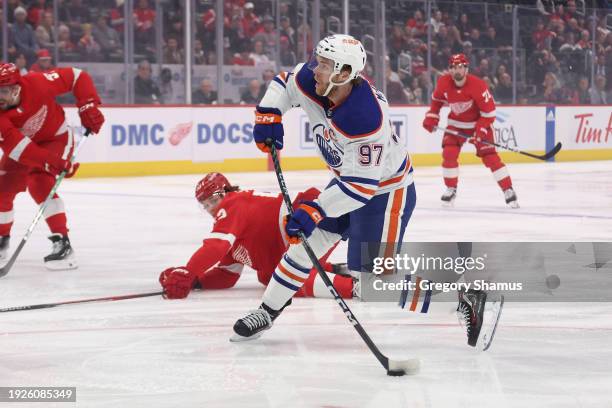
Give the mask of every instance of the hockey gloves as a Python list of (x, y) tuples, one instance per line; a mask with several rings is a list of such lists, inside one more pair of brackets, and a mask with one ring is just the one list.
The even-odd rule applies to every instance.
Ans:
[(273, 108), (266, 108), (258, 106), (257, 105), (255, 115), (255, 124), (253, 130), (253, 135), (258, 148), (263, 152), (270, 153), (270, 144), (273, 143), (278, 151), (283, 148), (283, 143), (284, 129), (282, 123), (282, 115), (279, 109)]
[(308, 238), (319, 223), (326, 215), (322, 208), (315, 201), (303, 201), (297, 208), (293, 215), (285, 217), (285, 231), (289, 237), (288, 241), (292, 244), (296, 244), (300, 242), (299, 235), (300, 230)]
[(95, 134), (99, 133), (100, 130), (105, 120), (103, 115), (98, 108), (98, 103), (93, 100), (89, 100), (79, 105), (78, 104), (78, 109), (81, 122), (82, 126), (90, 131)]
[(164, 291), (163, 296), (168, 299), (181, 299), (186, 298), (193, 287), (196, 279), (196, 274), (191, 274), (185, 267), (170, 267), (162, 272), (159, 277), (159, 281)]
[(72, 163), (68, 160), (65, 160), (59, 157), (50, 155), (45, 163), (43, 167), (45, 171), (53, 175), (54, 176), (58, 176), (61, 172), (66, 171), (66, 175), (63, 177), (68, 178), (73, 177), (80, 165), (80, 163)]
[(427, 111), (425, 118), (422, 125), (429, 133), (433, 132), (438, 125), (439, 121), (439, 116), (438, 114), (431, 111)]
[(469, 141), (471, 143), (475, 145), (487, 139), (488, 133), (490, 126), (488, 119), (484, 124), (480, 120), (476, 122), (474, 135), (473, 136)]

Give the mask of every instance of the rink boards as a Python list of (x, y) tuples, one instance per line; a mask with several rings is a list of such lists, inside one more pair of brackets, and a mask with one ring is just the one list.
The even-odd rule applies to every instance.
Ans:
[[(190, 107), (185, 106), (143, 107), (106, 106), (103, 110), (107, 121), (101, 133), (86, 144), (79, 158), (82, 162), (79, 177), (152, 175), (161, 174), (180, 174), (213, 171), (260, 171), (268, 169), (269, 163), (255, 147), (252, 138), (254, 106), (226, 106)], [(557, 107), (535, 106), (498, 106), (494, 125), (496, 143), (527, 151), (541, 153), (552, 148), (556, 142), (562, 142), (564, 147), (554, 160), (561, 161), (612, 159), (612, 111), (609, 106), (569, 106)], [(397, 106), (391, 108), (390, 118), (396, 132), (407, 144), (415, 166), (440, 165), (441, 134), (429, 134), (420, 126), (428, 107)], [(282, 153), (285, 170), (323, 169), (325, 164), (316, 155), (315, 136), (306, 116), (301, 109), (293, 109), (284, 116), (285, 146)], [(463, 150), (460, 163), (478, 163), (473, 146), (468, 144)], [(68, 123), (80, 134), (78, 115), (75, 108), (67, 108)], [(525, 156), (502, 151), (502, 157), (507, 163), (532, 161)], [(445, 119), (447, 111), (443, 109), (441, 117)]]

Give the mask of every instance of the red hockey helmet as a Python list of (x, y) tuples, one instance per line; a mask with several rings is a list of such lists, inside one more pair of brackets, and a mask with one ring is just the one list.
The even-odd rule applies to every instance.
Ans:
[(14, 63), (0, 63), (0, 86), (9, 86), (14, 85), (20, 83), (21, 77), (19, 70)]
[(227, 179), (223, 174), (219, 173), (209, 173), (201, 180), (200, 180), (196, 186), (195, 195), (196, 199), (201, 203), (206, 200), (218, 194), (226, 192), (226, 187), (231, 187), (231, 185)]
[(454, 54), (449, 57), (449, 62), (448, 60), (449, 67), (452, 67), (456, 65), (462, 65), (467, 67), (469, 65), (469, 61), (466, 56), (462, 53), (458, 53), (460, 54)]

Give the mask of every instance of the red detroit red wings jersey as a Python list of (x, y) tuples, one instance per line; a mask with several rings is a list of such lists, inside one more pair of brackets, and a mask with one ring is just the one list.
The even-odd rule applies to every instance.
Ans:
[(34, 72), (29, 73), (21, 78), (20, 105), (5, 111), (0, 111), (0, 131), (3, 139), (2, 143), (5, 154), (9, 154), (16, 145), (25, 137), (29, 138), (35, 142), (44, 142), (53, 140), (55, 136), (65, 133), (68, 129), (63, 108), (55, 101), (55, 97), (71, 91), (74, 93), (78, 107), (88, 101), (100, 102), (91, 77), (85, 72), (75, 68), (58, 68), (44, 73)]
[(210, 239), (222, 239), (228, 241), (232, 247), (228, 252), (237, 263), (246, 265), (258, 271), (272, 271), (286, 250), (287, 244), (281, 235), (280, 220), (279, 214), (282, 203), (282, 197), (278, 194), (264, 194), (255, 192), (251, 190), (228, 193), (221, 203), (215, 217), (215, 221)]
[(448, 104), (450, 111), (448, 118), (448, 125), (462, 129), (474, 129), (477, 120), (481, 119), (490, 121), (491, 125), (495, 119), (495, 102), (485, 82), (481, 79), (468, 73), (465, 84), (461, 87), (457, 87), (451, 75), (447, 74), (439, 78), (432, 96), (432, 106), (437, 114), (442, 104)]

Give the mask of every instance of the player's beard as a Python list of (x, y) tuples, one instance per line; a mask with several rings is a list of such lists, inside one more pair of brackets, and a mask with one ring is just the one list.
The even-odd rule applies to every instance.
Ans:
[(0, 97), (0, 110), (7, 110), (19, 104), (20, 96), (20, 92), (21, 88), (17, 85), (16, 88), (10, 93), (5, 96)]
[(454, 80), (457, 82), (461, 82), (465, 78), (466, 74), (456, 73), (453, 76)]

